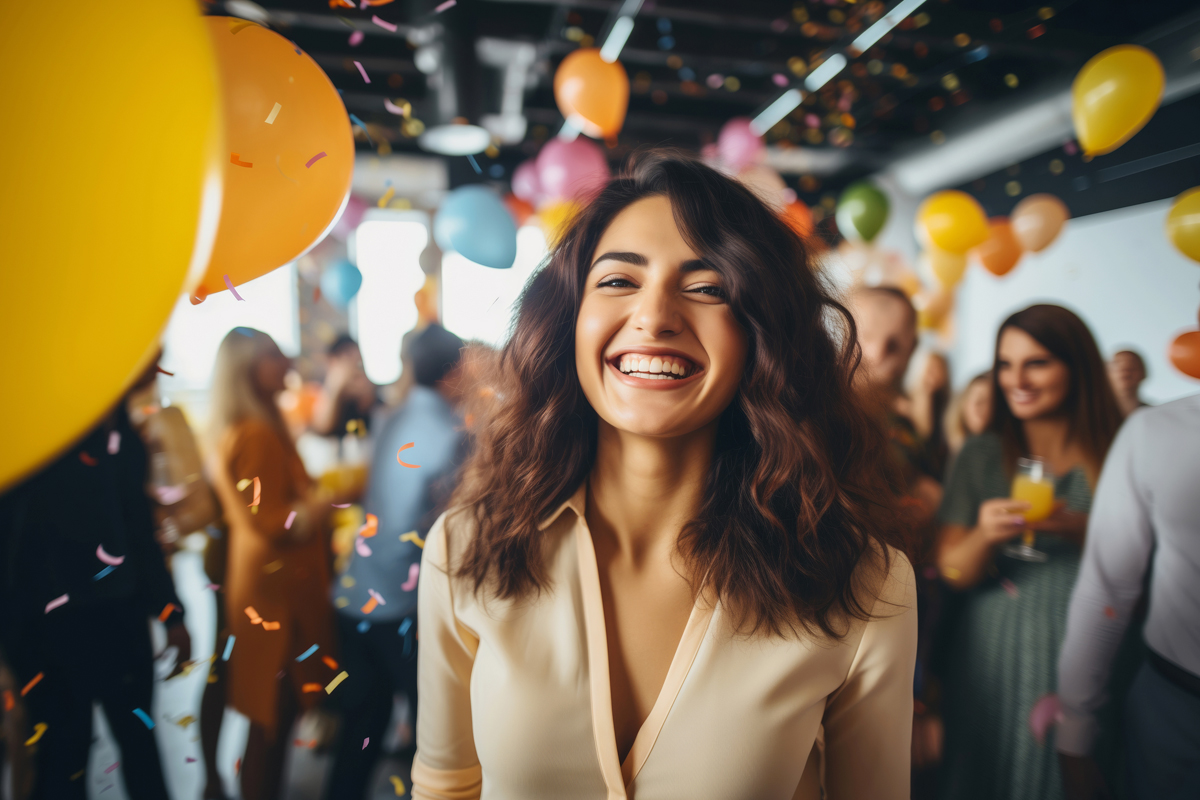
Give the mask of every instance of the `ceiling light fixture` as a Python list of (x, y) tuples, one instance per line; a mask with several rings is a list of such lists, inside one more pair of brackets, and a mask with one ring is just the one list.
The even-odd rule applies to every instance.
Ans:
[(600, 56), (603, 61), (611, 63), (617, 60), (634, 26), (634, 18), (640, 10), (643, 0), (624, 0), (617, 13), (617, 18), (614, 22), (600, 50)]
[(861, 53), (864, 52), (876, 43), (885, 35), (923, 4), (926, 0), (903, 0), (852, 42), (851, 47)]
[(428, 151), (448, 156), (461, 156), (478, 154), (486, 150), (491, 142), (491, 135), (487, 130), (479, 126), (467, 124), (446, 124), (429, 128), (417, 138), (419, 146)]
[(803, 96), (799, 89), (793, 88), (787, 91), (772, 103), (751, 121), (751, 128), (758, 135), (763, 135), (801, 103)]
[(834, 53), (809, 74), (805, 81), (805, 87), (810, 91), (816, 92), (846, 67), (848, 62), (845, 56), (840, 53)]

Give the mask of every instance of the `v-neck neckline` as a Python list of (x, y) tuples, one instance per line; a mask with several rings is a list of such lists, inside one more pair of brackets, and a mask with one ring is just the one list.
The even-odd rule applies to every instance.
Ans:
[(575, 532), (586, 635), (593, 728), (597, 754), (607, 789), (607, 800), (626, 800), (628, 787), (643, 767), (656, 741), (702, 643), (714, 609), (697, 596), (655, 702), (639, 729), (624, 761), (619, 760), (613, 712), (606, 623), (595, 549), (583, 512), (577, 512)]

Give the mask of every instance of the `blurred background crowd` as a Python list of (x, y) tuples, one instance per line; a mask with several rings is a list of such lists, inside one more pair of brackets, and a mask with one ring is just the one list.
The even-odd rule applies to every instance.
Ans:
[[(914, 692), (912, 793), (919, 798), (1195, 797), (1200, 785), (1200, 510), (1187, 488), (1200, 478), (1200, 291), (1200, 16), (1193, 3), (813, 0), (738, 3), (623, 0), (209, 0), (158, 2), (74, 3), (55, 38), (26, 37), (33, 15), (0, 31), (0, 86), (35, 119), (61, 101), (49, 80), (89, 75), (81, 107), (96, 121), (85, 149), (71, 126), (6, 130), (2, 181), (23, 201), (4, 216), (10, 286), (0, 311), (6, 391), (0, 402), (0, 630), (4, 791), (9, 797), (406, 798), (416, 715), (416, 596), (424, 535), (447, 503), (491, 393), (486, 368), (505, 340), (522, 289), (577, 211), (637, 147), (673, 145), (747, 184), (808, 243), (824, 277), (853, 312), (863, 359), (855, 380), (890, 437), (919, 592), (920, 639)], [(113, 193), (85, 215), (44, 219), (66, 185), (86, 181)]]

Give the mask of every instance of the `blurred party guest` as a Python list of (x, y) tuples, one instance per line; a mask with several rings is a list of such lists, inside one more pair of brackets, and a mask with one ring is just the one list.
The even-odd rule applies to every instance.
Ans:
[[(338, 673), (321, 658), (327, 655), (334, 665), (332, 619), (326, 599), (329, 585), (326, 526), (333, 496), (314, 487), (304, 469), (274, 398), (282, 391), (290, 362), (266, 333), (241, 326), (227, 334), (219, 348), (213, 375), (211, 432), (216, 459), (211, 472), (230, 527), (227, 575), (224, 590), (229, 635), (219, 656), (227, 662), (227, 695), (230, 705), (250, 719), (250, 730), (241, 770), (241, 793), (246, 800), (271, 800), (279, 796), (280, 780), (290, 731), (298, 708), (312, 705), (317, 695)], [(315, 644), (321, 655), (298, 662), (295, 658)]]
[(1107, 365), (1109, 379), (1123, 415), (1127, 416), (1138, 408), (1148, 405), (1139, 396), (1140, 385), (1147, 379), (1147, 371), (1144, 360), (1136, 351), (1127, 349), (1115, 353)]
[[(364, 507), (375, 519), (373, 532), (369, 521), (334, 592), (343, 667), (356, 678), (332, 698), (342, 715), (341, 736), (327, 790), (329, 800), (363, 800), (381, 749), (396, 692), (406, 694), (415, 720), (416, 702), (416, 627), (417, 585), (424, 538), (449, 499), (464, 452), (463, 420), (456, 410), (459, 389), (457, 377), (463, 342), (436, 323), (425, 328), (408, 344), (407, 353), (415, 381), (403, 406), (384, 423), (378, 435)], [(420, 463), (417, 469), (404, 468), (397, 460)]]
[(948, 456), (948, 448), (944, 425), (945, 413), (951, 397), (949, 365), (944, 355), (937, 352), (930, 352), (922, 365), (918, 380), (912, 390), (909, 416), (918, 434), (925, 441), (925, 447), (934, 475), (940, 479), (944, 472)]
[(1149, 612), (1143, 633), (1149, 651), (1129, 693), (1124, 715), (1131, 795), (1139, 800), (1193, 797), (1200, 788), (1200, 491), (1200, 396), (1194, 396), (1133, 414), (1114, 441), (1097, 488), (1080, 575), (1072, 595), (1066, 635), (1059, 661), (1059, 695), (1063, 712), (1056, 738), (1068, 800), (1099, 798), (1104, 790), (1093, 755), (1098, 733), (1097, 714), (1107, 699), (1107, 685), (1122, 638), (1149, 577)]
[(167, 644), (176, 648), (179, 663), (190, 658), (190, 640), (183, 622), (183, 608), (154, 535), (154, 520), (146, 493), (147, 453), (129, 421), (123, 401), (96, 427), (51, 464), (0, 498), (0, 640), (27, 707), (27, 743), (36, 753), (35, 797), (84, 799), (88, 790), (86, 775), (93, 737), (93, 703), (99, 703), (121, 751), (122, 775), (132, 800), (165, 800), (167, 794), (153, 728), (154, 663), (148, 621), (156, 616), (167, 624)]
[(974, 377), (961, 392), (954, 397), (946, 410), (944, 428), (950, 457), (956, 456), (970, 437), (983, 434), (990, 427), (992, 415), (992, 374), (990, 370)]
[[(1053, 749), (1041, 746), (1030, 733), (1028, 719), (1040, 696), (1055, 691), (1055, 660), (1064, 634), (1070, 591), (1077, 573), (1095, 481), (1121, 419), (1099, 352), (1087, 326), (1072, 312), (1054, 305), (1035, 305), (1009, 316), (999, 330), (994, 360), (993, 421), (989, 431), (966, 442), (948, 478), (940, 517), (943, 523), (937, 563), (945, 582), (962, 592), (955, 622), (950, 631), (945, 691), (946, 747), (942, 792), (944, 798), (1019, 800), (1062, 797), (1061, 778)], [(1008, 497), (1018, 458), (1039, 458), (1054, 477), (1055, 510), (1042, 521), (1029, 523), (1023, 515), (1032, 505)], [(1036, 548), (1044, 562), (1022, 560), (997, 552), (1028, 528), (1037, 530)]]
[(311, 427), (317, 434), (341, 437), (358, 431), (358, 426), (369, 427), (372, 410), (379, 404), (378, 389), (365, 374), (361, 352), (357, 343), (347, 334), (341, 334), (330, 346), (327, 353), (327, 368), (325, 380), (321, 393), (314, 406)]
[(907, 799), (916, 629), (912, 569), (894, 542), (884, 439), (851, 387), (857, 349), (852, 318), (817, 278), (806, 244), (744, 185), (683, 156), (652, 152), (637, 155), (571, 222), (545, 265), (530, 279), (498, 368), (491, 413), (477, 424), (476, 445), (451, 508), (429, 531), (421, 569), (418, 746), (412, 769), (414, 798), (734, 798), (774, 800), (833, 798)]

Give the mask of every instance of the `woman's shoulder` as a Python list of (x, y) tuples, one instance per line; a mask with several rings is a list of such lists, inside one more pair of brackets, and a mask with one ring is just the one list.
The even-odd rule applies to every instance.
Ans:
[(859, 582), (861, 603), (873, 618), (877, 616), (887, 617), (901, 612), (910, 607), (915, 611), (916, 586), (915, 573), (909, 558), (900, 550), (890, 545), (877, 542), (867, 552), (856, 568), (856, 578)]

